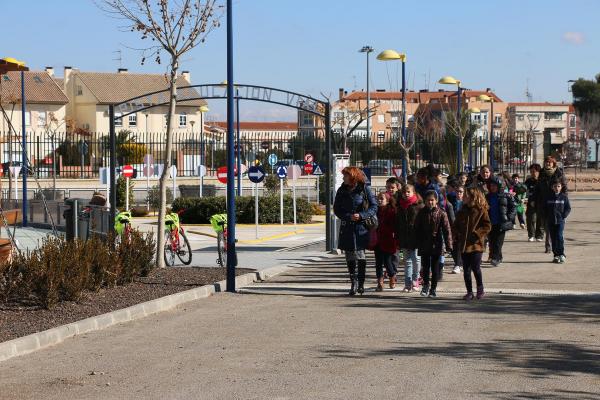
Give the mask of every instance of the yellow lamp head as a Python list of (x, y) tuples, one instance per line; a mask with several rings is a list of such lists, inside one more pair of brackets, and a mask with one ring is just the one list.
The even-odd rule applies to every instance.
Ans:
[(471, 108), (470, 108), (467, 110), (471, 113), (481, 113), (481, 110), (479, 108), (475, 107)]
[(390, 49), (381, 52), (377, 57), (378, 60), (383, 61), (388, 61), (397, 60), (406, 61), (406, 54), (397, 52), (397, 51)]
[(484, 102), (492, 102), (493, 100), (493, 98), (487, 95), (483, 94), (482, 94), (478, 96), (477, 95), (477, 100)]
[(438, 82), (438, 83), (443, 84), (456, 85), (460, 85), (461, 81), (454, 78), (455, 77), (449, 76), (443, 76)]
[(209, 107), (205, 105), (202, 105), (199, 109), (200, 112), (205, 113), (209, 111)]

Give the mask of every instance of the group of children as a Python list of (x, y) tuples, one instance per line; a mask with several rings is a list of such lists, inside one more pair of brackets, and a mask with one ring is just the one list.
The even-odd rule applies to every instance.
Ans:
[[(562, 236), (564, 221), (570, 209), (566, 196), (561, 193), (561, 182), (552, 182), (552, 189), (556, 196), (545, 200), (545, 221), (531, 221), (530, 215), (535, 220), (535, 213), (528, 209), (538, 207), (530, 200), (525, 212), (528, 195), (533, 200), (531, 181), (521, 182), (519, 174), (494, 176), (488, 166), (482, 166), (476, 174), (461, 173), (447, 179), (444, 186), (440, 171), (430, 167), (419, 169), (416, 175), (409, 176), (406, 183), (402, 183), (396, 178), (389, 178), (386, 183), (386, 191), (378, 194), (378, 228), (371, 233), (370, 249), (375, 251), (377, 286), (377, 291), (383, 291), (385, 275), (389, 278), (389, 287), (395, 289), (400, 258), (404, 261), (404, 292), (419, 291), (421, 295), (435, 298), (438, 281), (442, 279), (446, 254), (451, 254), (454, 262), (453, 274), (463, 272), (466, 291), (465, 300), (480, 299), (485, 295), (481, 270), (482, 258), (485, 249), (489, 250), (489, 262), (494, 268), (503, 262), (502, 250), (506, 232), (516, 227), (516, 218), (522, 230), (527, 227), (531, 242), (533, 237), (541, 239), (541, 225), (545, 225), (551, 239), (556, 262), (564, 262), (564, 242)], [(473, 292), (472, 274), (476, 281), (476, 293)], [(529, 217), (525, 225), (525, 213)]]

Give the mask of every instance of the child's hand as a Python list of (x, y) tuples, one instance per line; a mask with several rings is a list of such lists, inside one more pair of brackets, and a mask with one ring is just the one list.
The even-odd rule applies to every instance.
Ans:
[(355, 221), (359, 221), (361, 219), (360, 214), (356, 213), (351, 216), (351, 220), (357, 222)]

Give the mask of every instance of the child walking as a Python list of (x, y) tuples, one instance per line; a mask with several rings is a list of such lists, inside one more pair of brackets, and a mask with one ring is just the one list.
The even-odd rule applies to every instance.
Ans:
[(492, 224), (492, 228), (489, 234), (490, 257), (490, 261), (493, 267), (499, 266), (503, 259), (502, 250), (506, 231), (513, 229), (513, 219), (515, 218), (516, 208), (512, 196), (502, 190), (502, 184), (499, 178), (493, 177), (489, 180), (488, 187), (489, 193), (485, 196), (489, 206), (489, 218)]
[(375, 262), (377, 282), (377, 286), (376, 291), (383, 291), (384, 279), (384, 267), (389, 278), (389, 286), (392, 290), (396, 287), (397, 277), (396, 278), (398, 262), (397, 249), (395, 234), (395, 228), (394, 224), (396, 217), (396, 210), (393, 204), (391, 195), (388, 193), (379, 193), (377, 198), (378, 202), (378, 209), (377, 214), (379, 222), (377, 229), (377, 243), (374, 250), (375, 254)]
[(566, 262), (566, 257), (564, 253), (564, 241), (563, 234), (565, 222), (571, 210), (569, 199), (565, 193), (561, 193), (562, 189), (562, 184), (559, 179), (552, 181), (552, 194), (546, 201), (545, 208), (546, 206), (545, 214), (547, 221), (547, 225), (552, 245), (552, 249), (554, 256), (553, 263), (562, 263)]
[[(452, 251), (452, 236), (449, 222), (446, 213), (438, 205), (438, 194), (434, 191), (429, 191), (424, 195), (425, 207), (420, 210), (415, 220), (415, 234), (422, 265), (423, 286), (421, 292), (421, 296), (433, 298), (437, 297), (436, 290), (440, 271), (439, 266), (441, 255), (445, 252), (444, 245), (447, 251)], [(430, 284), (430, 272), (431, 274), (431, 287)]]
[(485, 239), (491, 230), (491, 224), (488, 213), (488, 205), (481, 191), (475, 188), (468, 188), (465, 193), (463, 199), (463, 205), (457, 214), (455, 222), (453, 225), (453, 235), (455, 248), (455, 252), (460, 253), (463, 265), (465, 287), (467, 292), (463, 299), (469, 301), (474, 299), (471, 274), (473, 273), (475, 277), (477, 287), (476, 298), (481, 299), (485, 296), (481, 267), (482, 255), (485, 248)]
[(408, 184), (403, 186), (400, 197), (397, 204), (396, 229), (396, 238), (398, 243), (398, 247), (403, 254), (405, 270), (404, 285), (403, 291), (408, 292), (419, 289), (419, 275), (421, 266), (417, 250), (417, 243), (415, 233), (415, 219), (419, 212), (424, 206), (423, 202), (419, 195), (415, 193), (415, 189), (413, 185)]

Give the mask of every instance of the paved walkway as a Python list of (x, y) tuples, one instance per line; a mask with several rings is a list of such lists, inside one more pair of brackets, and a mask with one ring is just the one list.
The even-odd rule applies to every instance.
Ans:
[[(393, 290), (375, 293), (372, 268), (369, 275), (370, 289), (364, 296), (348, 297), (344, 263), (341, 256), (326, 257), (265, 282), (245, 287), (240, 294), (221, 294), (152, 317), (75, 338), (59, 346), (0, 363), (1, 399), (125, 398), (170, 399), (454, 399), (600, 399), (600, 307), (600, 277), (597, 250), (600, 216), (599, 201), (573, 200), (574, 210), (567, 229), (568, 264), (554, 266), (539, 243), (528, 243), (522, 230), (510, 232), (504, 263), (500, 268), (485, 268), (484, 277), (490, 294), (485, 300), (466, 303), (461, 300), (462, 286), (460, 276), (446, 275), (440, 287), (440, 297), (435, 300)], [(499, 291), (536, 294), (500, 294)]]

